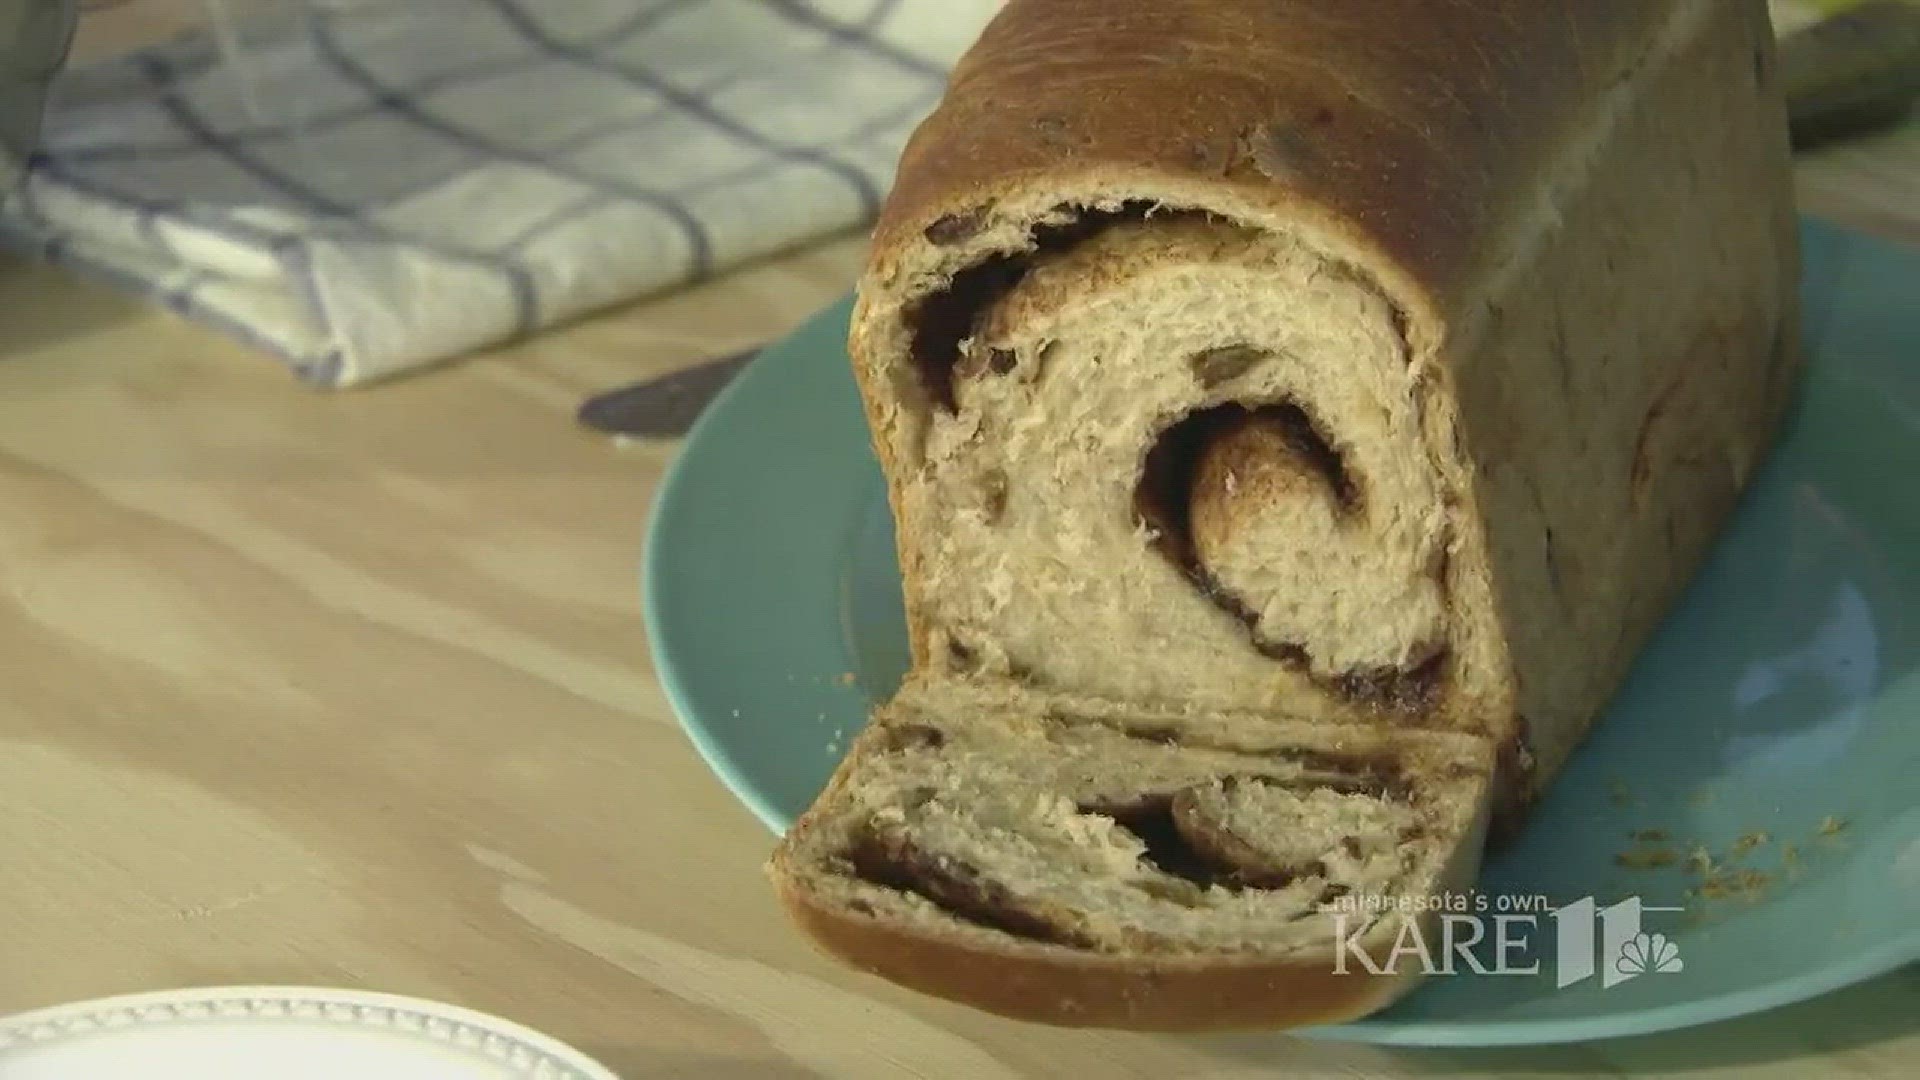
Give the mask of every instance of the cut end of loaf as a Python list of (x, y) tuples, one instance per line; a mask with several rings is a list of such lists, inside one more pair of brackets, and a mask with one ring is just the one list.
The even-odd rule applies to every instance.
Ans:
[(1405, 301), (1354, 262), (1339, 236), (1208, 193), (1134, 179), (1124, 200), (1096, 183), (1058, 185), (1047, 202), (1006, 196), (937, 217), (866, 280), (852, 348), (893, 488), (917, 662), (960, 673), (1020, 678), (1037, 688), (1155, 704), (1274, 710), (1312, 718), (1478, 729), (1500, 714), (1508, 685), (1496, 654), (1470, 530), (1464, 530), (1442, 375), (1421, 357)]
[(1418, 964), (1388, 957), (1408, 915), (1392, 905), (1466, 887), (1478, 862), (1492, 765), (1482, 740), (1439, 733), (1387, 741), (1374, 731), (1234, 717), (1150, 712), (978, 683), (911, 684), (879, 712), (828, 791), (782, 844), (771, 871), (795, 920), (829, 953), (901, 985), (1006, 1015), (1060, 1024), (1187, 1030), (1327, 1022), (1372, 1011), (1411, 988)]

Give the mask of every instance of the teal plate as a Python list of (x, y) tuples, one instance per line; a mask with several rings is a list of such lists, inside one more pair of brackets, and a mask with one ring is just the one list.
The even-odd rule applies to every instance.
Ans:
[[(1920, 545), (1920, 254), (1809, 222), (1805, 224), (1808, 374), (1789, 427), (1711, 558), (1519, 840), (1489, 861), (1482, 881), (1487, 893), (1566, 903), (1585, 896), (1685, 911), (1644, 911), (1634, 957), (1653, 970), (1606, 988), (1594, 977), (1556, 990), (1557, 922), (1513, 926), (1517, 962), (1538, 962), (1538, 974), (1437, 974), (1388, 1012), (1309, 1035), (1386, 1044), (1455, 1046), (1567, 1042), (1684, 1027), (1792, 1003), (1920, 959)], [(750, 365), (700, 419), (662, 488), (653, 515), (645, 565), (647, 625), (659, 677), (695, 745), (721, 779), (771, 829), (782, 832), (818, 793), (873, 704), (893, 689), (908, 663), (891, 518), (842, 345), (850, 309), (843, 301)], [(1702, 879), (1683, 865), (1643, 865), (1702, 846), (1718, 859), (1731, 856), (1735, 864), (1763, 875), (1708, 899), (1688, 894)], [(1670, 840), (1630, 840), (1641, 830), (1661, 830)]]

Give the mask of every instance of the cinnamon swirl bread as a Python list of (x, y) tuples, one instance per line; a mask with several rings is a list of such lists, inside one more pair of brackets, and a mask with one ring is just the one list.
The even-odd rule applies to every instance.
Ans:
[[(1786, 127), (1765, 0), (1156, 0), (1011, 0), (955, 71), (945, 99), (908, 145), (860, 287), (849, 347), (895, 516), (914, 660), (911, 703), (893, 705), (774, 859), (773, 874), (802, 925), (833, 952), (905, 984), (1016, 1016), (1135, 1027), (1274, 1026), (1364, 1014), (1411, 984), (1325, 980), (1336, 941), (1308, 910), (1327, 882), (1399, 890), (1457, 885), (1478, 867), (1482, 810), (1508, 830), (1572, 752), (1707, 549), (1769, 443), (1798, 371), (1797, 256)], [(1201, 839), (1227, 834), (1243, 876), (1168, 884), (1124, 805), (1186, 807)], [(1271, 763), (1336, 743), (1393, 764), (1396, 786), (1360, 794), (1338, 776)], [(903, 711), (945, 735), (908, 752), (889, 741)], [(1150, 714), (1165, 743), (1147, 746), (1120, 729)], [(1043, 719), (1099, 752), (1033, 734)]]

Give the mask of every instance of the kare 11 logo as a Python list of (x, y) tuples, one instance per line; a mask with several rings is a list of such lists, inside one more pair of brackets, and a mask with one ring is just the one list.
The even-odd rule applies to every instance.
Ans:
[[(1671, 974), (1685, 970), (1678, 945), (1662, 933), (1646, 931), (1646, 915), (1685, 911), (1683, 907), (1648, 905), (1635, 896), (1602, 907), (1593, 896), (1555, 907), (1543, 896), (1460, 894), (1429, 898), (1345, 898), (1329, 908), (1335, 917), (1337, 940), (1335, 974), (1362, 971), (1379, 976), (1404, 971), (1402, 963), (1417, 963), (1423, 975), (1459, 974), (1534, 976), (1542, 972), (1539, 943), (1551, 936), (1556, 990), (1598, 978), (1603, 990), (1648, 974)], [(1438, 913), (1438, 920), (1402, 919), (1397, 937), (1384, 957), (1377, 957), (1360, 944), (1385, 912), (1408, 914)], [(1552, 924), (1550, 936), (1542, 927), (1542, 919)], [(1482, 954), (1491, 948), (1491, 962)]]

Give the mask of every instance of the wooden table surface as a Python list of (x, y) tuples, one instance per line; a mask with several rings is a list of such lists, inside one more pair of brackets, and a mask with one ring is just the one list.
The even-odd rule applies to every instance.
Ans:
[[(575, 426), (571, 412), (588, 393), (776, 337), (845, 290), (860, 263), (860, 242), (848, 238), (399, 383), (333, 395), (296, 386), (275, 363), (145, 305), (35, 266), (0, 265), (0, 832), (0, 1012), (123, 992), (230, 983), (325, 984), (420, 995), (502, 1014), (576, 1044), (626, 1077), (1258, 1077), (1574, 1076), (1911, 1077), (1920, 1074), (1920, 972), (1912, 969), (1796, 1007), (1692, 1031), (1582, 1046), (1501, 1051), (1402, 1051), (1270, 1037), (1183, 1039), (1045, 1030), (1002, 1022), (874, 984), (818, 958), (780, 920), (759, 871), (772, 839), (700, 764), (657, 688), (640, 622), (637, 562), (651, 495), (677, 446), (596, 438)], [(1806, 208), (1861, 227), (1920, 241), (1920, 126), (1805, 160)]]

